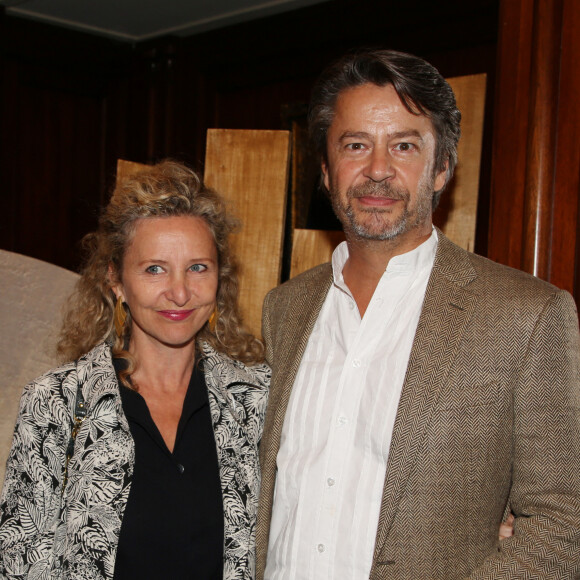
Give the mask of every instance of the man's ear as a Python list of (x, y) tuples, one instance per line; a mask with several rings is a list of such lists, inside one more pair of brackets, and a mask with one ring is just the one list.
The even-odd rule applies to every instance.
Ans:
[(434, 191), (439, 191), (445, 186), (447, 178), (447, 173), (449, 165), (448, 159), (445, 163), (444, 169), (438, 173), (435, 177), (434, 184)]
[(322, 182), (324, 185), (327, 191), (331, 190), (330, 189), (329, 184), (329, 176), (327, 162), (323, 159), (321, 162)]

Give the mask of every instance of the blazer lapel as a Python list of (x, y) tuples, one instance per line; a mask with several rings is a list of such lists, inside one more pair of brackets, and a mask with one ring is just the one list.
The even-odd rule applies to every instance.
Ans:
[(270, 393), (269, 408), (274, 409), (274, 413), (267, 416), (265, 429), (273, 445), (268, 446), (267, 451), (276, 456), (278, 452), (281, 434), (287, 407), (293, 384), (310, 336), (324, 302), (332, 281), (332, 271), (329, 267), (316, 283), (305, 283), (303, 288), (296, 295), (298, 299), (296, 304), (292, 304), (292, 308), (298, 315), (285, 317), (283, 331), (283, 337), (277, 348), (275, 365), (273, 369), (272, 382), (274, 386)]
[[(262, 480), (256, 532), (256, 579), (261, 580), (264, 576), (276, 475), (276, 462), (286, 412), (295, 377), (312, 331), (332, 282), (332, 271), (330, 265), (313, 276), (302, 277), (301, 286), (294, 288), (291, 296), (283, 295), (272, 309), (284, 309), (274, 317), (277, 326), (273, 332), (275, 358), (272, 370), (272, 380), (263, 435), (260, 447), (260, 459)], [(289, 303), (283, 303), (287, 297)]]
[(465, 328), (475, 309), (478, 297), (466, 288), (476, 275), (465, 252), (450, 242), (439, 230), (439, 244), (432, 273), (429, 281), (419, 322), (411, 352), (393, 431), (375, 546), (375, 560), (380, 559), (380, 552), (386, 540), (398, 509), (398, 505), (410, 476), (416, 465), (416, 459), (433, 411), (436, 405), (454, 359)]
[[(102, 398), (109, 396), (113, 398), (117, 417), (121, 427), (126, 432), (130, 431), (129, 425), (123, 410), (120, 389), (112, 361), (111, 349), (106, 343), (102, 343), (80, 358), (76, 366), (76, 383), (81, 385), (88, 415)], [(75, 393), (73, 404), (76, 399)]]

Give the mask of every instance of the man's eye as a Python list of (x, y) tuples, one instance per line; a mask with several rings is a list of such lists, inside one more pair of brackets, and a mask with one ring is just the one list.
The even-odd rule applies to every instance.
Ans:
[(346, 146), (347, 149), (356, 151), (364, 149), (364, 145), (361, 143), (351, 143)]
[(395, 146), (395, 149), (401, 151), (410, 151), (414, 149), (415, 147), (412, 143), (408, 143), (404, 142), (406, 143), (400, 143)]
[(149, 266), (146, 270), (146, 272), (153, 274), (159, 274), (163, 272), (163, 268), (162, 270), (161, 266), (155, 265), (151, 265), (153, 266)]
[(194, 272), (202, 272), (206, 270), (207, 270), (207, 266), (206, 266), (202, 264), (195, 264), (190, 267), (190, 269)]

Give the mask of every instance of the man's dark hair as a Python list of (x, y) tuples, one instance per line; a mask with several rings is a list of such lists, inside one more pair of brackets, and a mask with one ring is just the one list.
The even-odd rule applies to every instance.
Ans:
[(389, 50), (364, 49), (349, 53), (328, 67), (319, 78), (313, 90), (308, 117), (310, 134), (316, 151), (322, 160), (327, 162), (327, 132), (333, 120), (337, 97), (344, 90), (370, 83), (381, 87), (392, 85), (405, 107), (413, 114), (426, 116), (432, 120), (436, 136), (435, 164), (434, 169), (435, 173), (442, 171), (448, 161), (445, 185), (434, 195), (433, 207), (437, 206), (441, 193), (451, 178), (457, 163), (457, 144), (459, 140), (461, 114), (457, 108), (454, 94), (451, 88), (436, 68), (421, 58), (405, 53)]

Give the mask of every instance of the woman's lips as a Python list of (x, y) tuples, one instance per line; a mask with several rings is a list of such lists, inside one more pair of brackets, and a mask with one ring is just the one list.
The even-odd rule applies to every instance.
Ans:
[(161, 315), (170, 320), (176, 321), (180, 321), (184, 320), (189, 317), (194, 310), (192, 308), (187, 310), (164, 310), (158, 311)]

